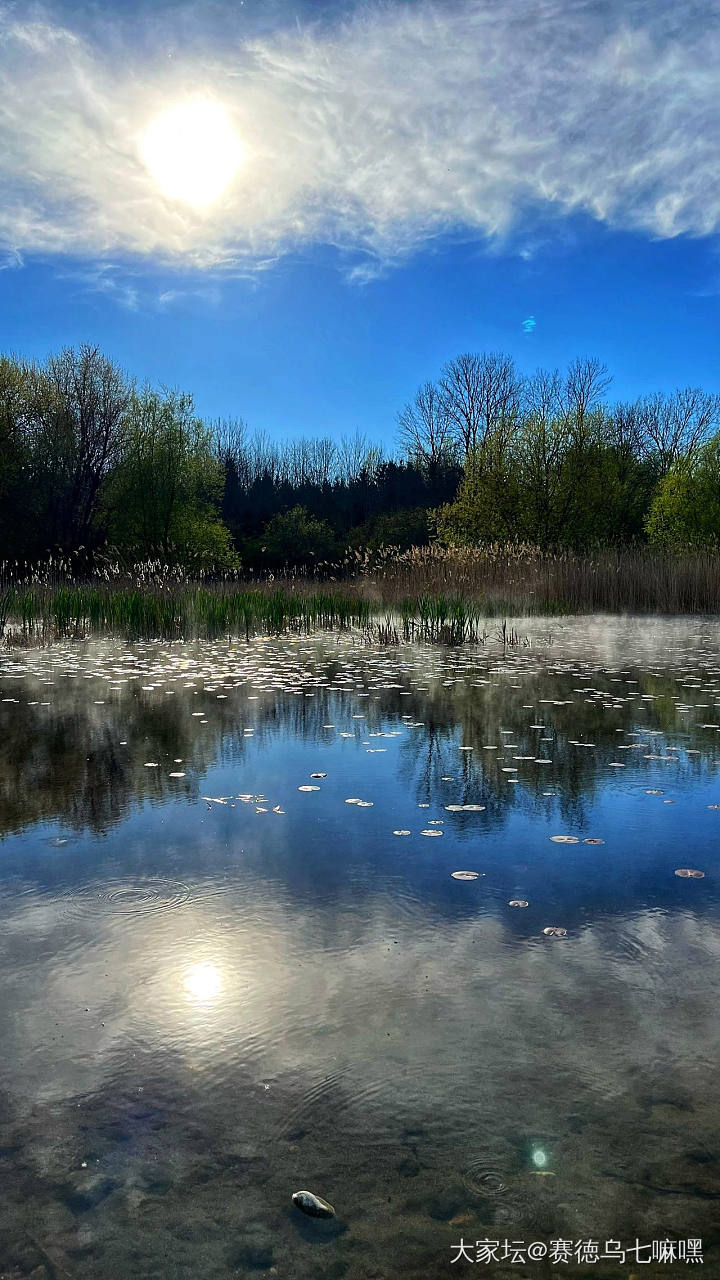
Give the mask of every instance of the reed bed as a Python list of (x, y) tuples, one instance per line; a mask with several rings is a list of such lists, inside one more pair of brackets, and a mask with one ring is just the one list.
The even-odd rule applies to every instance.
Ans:
[(583, 555), (570, 552), (549, 553), (533, 546), (497, 544), (471, 548), (425, 547), (368, 558), (358, 571), (370, 579), (384, 607), (402, 608), (405, 601), (437, 602), (452, 596), (486, 617), (606, 612), (617, 613), (711, 614), (720, 612), (720, 552), (712, 548), (662, 554), (648, 548), (606, 549)]
[[(395, 548), (349, 554), (339, 563), (317, 565), (311, 571), (256, 578), (238, 571), (216, 574), (171, 566), (156, 560), (130, 565), (108, 558), (57, 557), (35, 566), (0, 563), (0, 631), (9, 643), (31, 643), (65, 637), (114, 634), (129, 638), (190, 638), (293, 633), (357, 628), (383, 645), (413, 640), (448, 644), (483, 643), (488, 639), (487, 621), (492, 618), (602, 612), (617, 613), (712, 614), (720, 612), (720, 552), (711, 549), (661, 555), (643, 547), (580, 555), (568, 552), (548, 553), (531, 546), (496, 544), (472, 548), (422, 547), (403, 552)], [(506, 646), (521, 642), (504, 622), (496, 637)]]
[(174, 583), (164, 588), (151, 584), (128, 589), (105, 585), (77, 585), (17, 587), (12, 592), (5, 625), (11, 623), (7, 638), (22, 641), (113, 634), (130, 640), (144, 638), (182, 639), (244, 636), (247, 641), (256, 634), (308, 633), (315, 631), (368, 626), (371, 611), (367, 602), (332, 592), (293, 593), (285, 590), (235, 589), (224, 584), (214, 588)]

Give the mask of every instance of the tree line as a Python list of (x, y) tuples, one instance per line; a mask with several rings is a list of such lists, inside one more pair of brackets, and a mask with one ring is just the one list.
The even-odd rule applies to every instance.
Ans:
[(720, 396), (690, 387), (641, 397), (631, 402), (608, 403), (609, 374), (597, 359), (577, 359), (565, 369), (522, 375), (510, 356), (498, 352), (462, 354), (446, 364), (435, 381), (426, 381), (397, 416), (395, 444), (389, 452), (360, 432), (335, 440), (327, 436), (275, 442), (237, 418), (205, 423), (196, 413), (192, 396), (176, 390), (138, 385), (96, 347), (83, 344), (34, 363), (12, 355), (0, 357), (0, 559), (34, 562), (52, 553), (95, 552), (112, 546), (128, 557), (224, 567), (275, 568), (337, 560), (350, 548), (420, 545), (436, 538), (447, 545), (516, 540), (550, 548), (650, 542), (665, 547), (714, 543), (720, 538)]

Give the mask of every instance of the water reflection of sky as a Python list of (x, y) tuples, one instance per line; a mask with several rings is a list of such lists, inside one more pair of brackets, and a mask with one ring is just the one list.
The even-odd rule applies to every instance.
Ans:
[[(165, 1168), (164, 1222), (196, 1196), (199, 1152), (242, 1149), (269, 1197), (256, 1209), (265, 1248), (297, 1177), (344, 1204), (349, 1230), (334, 1246), (342, 1259), (354, 1238), (372, 1260), (384, 1229), (379, 1206), (393, 1196), (414, 1243), (413, 1265), (426, 1265), (433, 1231), (449, 1248), (454, 1215), (590, 1233), (704, 1227), (715, 1193), (717, 1008), (719, 995), (718, 876), (720, 656), (707, 623), (589, 620), (537, 627), (531, 646), (516, 651), (369, 650), (343, 639), (228, 646), (123, 647), (109, 643), (6, 657), (0, 677), (2, 755), (3, 1052), (0, 1087), (33, 1150), (33, 1109), (59, 1129), (41, 1177), (40, 1199), (71, 1206), (55, 1244), (64, 1255), (91, 1220), (97, 1241), (78, 1274), (105, 1274), (130, 1198), (147, 1197), (147, 1134), (120, 1149), (97, 1116), (143, 1102), (152, 1125), (168, 1128), (182, 1169)], [(67, 1194), (56, 1162), (91, 1147), (108, 1186), (96, 1204)], [(300, 1236), (297, 1275), (322, 1275), (311, 1237)], [(551, 1153), (547, 1178), (528, 1173), (536, 1148)], [(357, 1219), (358, 1187), (376, 1208)], [(475, 881), (452, 880), (456, 868), (478, 871)], [(682, 867), (701, 868), (704, 879), (679, 879)], [(457, 803), (484, 804), (479, 813), (447, 810)], [(578, 844), (553, 844), (553, 834), (574, 834)], [(568, 929), (563, 939), (542, 934), (549, 924)], [(75, 1113), (90, 1107), (85, 1138)], [(214, 1274), (207, 1255), (197, 1274)]]

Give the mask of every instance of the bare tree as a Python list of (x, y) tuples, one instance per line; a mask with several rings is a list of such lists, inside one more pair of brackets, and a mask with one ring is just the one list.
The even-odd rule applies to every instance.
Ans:
[(544, 423), (561, 415), (563, 402), (563, 388), (561, 376), (558, 369), (551, 371), (538, 368), (533, 375), (526, 380), (524, 387), (524, 410), (526, 415)]
[(239, 470), (247, 451), (247, 423), (241, 418), (226, 418), (215, 420), (211, 425), (216, 457), (226, 467), (231, 461)]
[(661, 475), (665, 475), (681, 459), (692, 460), (720, 422), (720, 396), (704, 392), (699, 388), (686, 387), (671, 394), (658, 393), (638, 399), (634, 407), (637, 415), (639, 444), (642, 452), (656, 457)]
[(642, 438), (642, 432), (639, 409), (636, 402), (619, 402), (612, 406), (607, 423), (610, 443), (622, 455), (631, 458), (640, 456), (643, 451), (641, 442)]
[(357, 429), (353, 436), (342, 435), (338, 451), (339, 476), (346, 484), (350, 484), (364, 476), (372, 475), (383, 462), (383, 452), (381, 447), (372, 445), (366, 436)]
[(466, 353), (447, 363), (442, 371), (440, 385), (445, 408), (453, 433), (465, 456), (476, 453), (492, 441), (503, 449), (515, 427), (519, 410), (523, 383), (517, 371), (512, 357), (496, 352), (478, 354)]
[(518, 372), (512, 357), (498, 352), (483, 354), (481, 361), (481, 407), (485, 442), (492, 440), (497, 449), (504, 451), (516, 426), (521, 404), (521, 399), (524, 382)]
[(320, 437), (310, 440), (309, 459), (310, 473), (312, 477), (312, 482), (318, 485), (326, 485), (331, 484), (335, 476), (337, 461), (337, 447), (334, 441), (329, 437)]
[(281, 476), (281, 466), (278, 448), (270, 439), (267, 433), (263, 431), (255, 431), (248, 443), (250, 485), (263, 478), (271, 484), (279, 483)]
[(422, 465), (429, 466), (437, 465), (455, 452), (457, 446), (451, 435), (451, 422), (446, 399), (438, 385), (431, 381), (426, 381), (417, 391), (413, 400), (398, 414), (399, 436), (408, 456)]
[(596, 358), (577, 358), (569, 365), (565, 378), (564, 388), (565, 410), (574, 420), (575, 429), (583, 432), (587, 417), (599, 408), (603, 397), (611, 381), (607, 367)]
[(453, 434), (466, 457), (474, 452), (481, 436), (481, 389), (480, 355), (465, 353), (446, 364), (442, 372), (440, 382), (445, 411), (452, 426)]
[(588, 418), (599, 410), (605, 392), (611, 380), (604, 365), (595, 358), (581, 358), (571, 362), (564, 376), (556, 369), (551, 371), (539, 369), (525, 382), (523, 389), (523, 407), (526, 413), (539, 420), (547, 422), (551, 419), (561, 420), (570, 433), (583, 432)]

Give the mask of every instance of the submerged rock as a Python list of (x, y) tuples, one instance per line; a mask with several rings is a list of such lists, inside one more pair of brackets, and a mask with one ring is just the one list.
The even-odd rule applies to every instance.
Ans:
[(302, 1190), (292, 1194), (292, 1201), (297, 1207), (310, 1216), (321, 1218), (331, 1218), (335, 1216), (335, 1210), (327, 1201), (306, 1190)]

